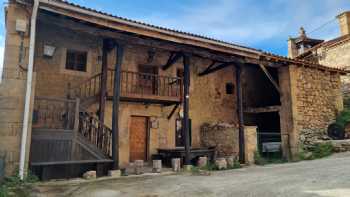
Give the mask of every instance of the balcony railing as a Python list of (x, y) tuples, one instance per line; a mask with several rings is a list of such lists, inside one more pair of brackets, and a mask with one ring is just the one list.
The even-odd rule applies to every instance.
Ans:
[[(182, 93), (182, 78), (178, 77), (163, 76), (151, 74), (128, 71), (121, 71), (120, 90), (120, 94), (121, 98), (140, 99), (147, 99), (167, 101), (180, 101)], [(69, 98), (79, 98), (83, 101), (86, 99), (93, 97), (98, 96), (100, 92), (101, 80), (101, 73), (99, 73), (82, 82), (82, 83), (78, 85), (73, 87), (69, 87), (68, 94)], [(114, 70), (110, 69), (109, 68), (107, 76), (107, 91), (109, 96), (113, 96), (114, 82)]]
[[(130, 98), (139, 98), (161, 100), (167, 100), (180, 101), (182, 93), (182, 78), (176, 77), (163, 76), (152, 74), (143, 73), (128, 71), (121, 71), (121, 81), (120, 85), (121, 97)], [(114, 81), (114, 70), (109, 70), (108, 79), (108, 89), (110, 93), (112, 93)]]

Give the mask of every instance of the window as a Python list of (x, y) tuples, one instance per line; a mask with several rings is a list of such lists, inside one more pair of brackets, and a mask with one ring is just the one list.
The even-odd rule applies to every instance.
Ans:
[(234, 86), (233, 83), (226, 83), (226, 94), (233, 94), (234, 90)]
[(66, 59), (66, 64), (65, 68), (71, 70), (86, 72), (87, 71), (86, 66), (87, 68), (87, 52), (81, 51), (71, 50), (67, 50)]

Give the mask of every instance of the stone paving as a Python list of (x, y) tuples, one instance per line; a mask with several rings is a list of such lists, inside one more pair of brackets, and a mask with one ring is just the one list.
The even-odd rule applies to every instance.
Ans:
[(245, 197), (346, 197), (350, 196), (350, 153), (340, 153), (328, 158), (317, 160), (292, 163), (263, 166), (255, 166), (232, 170), (214, 172), (209, 176), (202, 176), (186, 174), (157, 176), (130, 177), (120, 179), (89, 182), (63, 182), (42, 184), (33, 189), (32, 196), (38, 197), (45, 196), (64, 196), (91, 197), (95, 196), (102, 197), (117, 197), (121, 196), (132, 197), (198, 197), (230, 196)]

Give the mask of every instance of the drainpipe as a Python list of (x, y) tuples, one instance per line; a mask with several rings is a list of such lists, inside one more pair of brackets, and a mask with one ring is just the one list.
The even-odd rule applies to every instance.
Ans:
[(21, 180), (23, 180), (24, 176), (25, 166), (26, 146), (28, 131), (29, 120), (30, 114), (30, 102), (32, 87), (32, 79), (33, 71), (34, 57), (35, 43), (36, 23), (37, 15), (39, 4), (39, 0), (34, 0), (33, 9), (31, 19), (30, 37), (29, 50), (29, 60), (27, 70), (27, 78), (26, 91), (25, 100), (24, 113), (23, 124), (21, 142), (20, 156), (19, 169), (19, 175)]

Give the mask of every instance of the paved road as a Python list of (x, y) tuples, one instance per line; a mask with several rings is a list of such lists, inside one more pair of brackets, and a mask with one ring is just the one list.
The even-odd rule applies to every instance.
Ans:
[(120, 196), (141, 197), (186, 197), (226, 196), (241, 197), (350, 197), (350, 153), (343, 153), (324, 159), (294, 163), (271, 165), (260, 167), (256, 166), (240, 169), (216, 172), (208, 176), (180, 175), (176, 175), (130, 178), (119, 180), (112, 180), (66, 186), (42, 187), (37, 188), (45, 193), (42, 195), (37, 194), (33, 196), (68, 196), (87, 197), (93, 196), (104, 197), (116, 197)]

